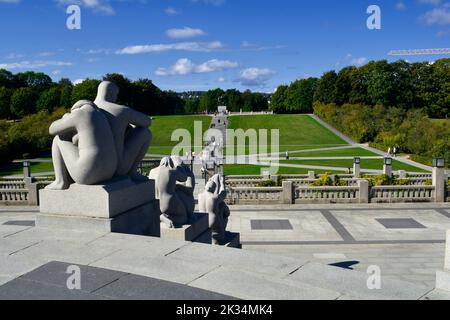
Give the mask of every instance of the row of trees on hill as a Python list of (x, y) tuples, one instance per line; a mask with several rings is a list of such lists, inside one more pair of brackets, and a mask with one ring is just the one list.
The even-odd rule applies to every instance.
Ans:
[[(227, 105), (233, 111), (259, 111), (268, 109), (268, 95), (248, 91), (242, 92), (235, 90), (224, 91), (220, 89), (211, 90), (206, 92), (188, 93), (179, 94), (172, 91), (162, 91), (148, 79), (141, 79), (132, 81), (120, 74), (107, 74), (102, 79), (116, 83), (120, 88), (118, 103), (123, 104), (149, 115), (164, 115), (190, 113), (214, 112), (219, 104)], [(20, 119), (27, 115), (43, 111), (51, 113), (58, 108), (70, 108), (76, 101), (84, 99), (94, 100), (100, 80), (92, 79), (87, 79), (75, 85), (68, 79), (62, 79), (56, 83), (46, 74), (33, 71), (14, 74), (4, 69), (0, 69), (0, 119)]]
[(348, 103), (369, 106), (397, 107), (404, 110), (423, 109), (430, 117), (439, 118), (445, 118), (450, 116), (450, 59), (442, 59), (434, 62), (409, 63), (405, 61), (400, 61), (389, 63), (385, 60), (377, 61), (372, 61), (361, 67), (350, 66), (339, 71), (331, 71), (324, 73), (320, 79), (313, 78), (298, 80), (288, 86), (284, 85), (279, 87), (273, 97), (270, 109), (278, 113), (300, 113), (313, 112), (313, 103), (333, 104), (340, 106)]
[(236, 112), (245, 111), (243, 112), (256, 111), (263, 111), (268, 110), (270, 95), (261, 93), (256, 93), (249, 91), (241, 92), (235, 89), (230, 89), (225, 91), (221, 89), (215, 89), (202, 93), (187, 93), (183, 94), (185, 105), (185, 112), (192, 113), (211, 112), (216, 111), (218, 105), (222, 105), (227, 106), (229, 111)]
[[(0, 119), (20, 119), (27, 115), (43, 111), (50, 113), (60, 107), (69, 108), (77, 101), (83, 99), (94, 100), (100, 80), (88, 79), (75, 85), (68, 79), (62, 79), (56, 84), (49, 76), (43, 73), (33, 72), (28, 72), (13, 74), (5, 69), (0, 69)], [(173, 114), (183, 112), (184, 107), (183, 102), (176, 93), (169, 91), (162, 91), (148, 79), (140, 79), (136, 81), (132, 81), (119, 74), (107, 74), (102, 79), (115, 82), (120, 88), (118, 102), (125, 104), (147, 114), (160, 115)]]

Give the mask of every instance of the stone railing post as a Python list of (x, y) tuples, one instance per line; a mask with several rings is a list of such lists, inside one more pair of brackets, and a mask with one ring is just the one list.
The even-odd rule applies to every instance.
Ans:
[(316, 178), (315, 173), (315, 171), (308, 171), (308, 179), (315, 179)]
[(39, 205), (39, 195), (38, 184), (36, 183), (28, 183), (27, 182), (26, 187), (28, 190), (28, 205), (32, 206), (36, 206)]
[(283, 187), (282, 198), (283, 204), (292, 204), (294, 203), (293, 190), (293, 182), (291, 181), (283, 181), (282, 186)]
[(432, 178), (432, 183), (435, 188), (435, 202), (442, 203), (440, 202), (445, 202), (446, 198), (446, 189), (445, 172), (444, 168), (433, 167)]
[(445, 261), (444, 270), (438, 270), (436, 274), (436, 289), (447, 290), (445, 291), (450, 291), (450, 230), (448, 230), (447, 233), (446, 240), (446, 244)]
[(369, 203), (369, 184), (367, 180), (358, 180), (359, 196), (359, 203)]

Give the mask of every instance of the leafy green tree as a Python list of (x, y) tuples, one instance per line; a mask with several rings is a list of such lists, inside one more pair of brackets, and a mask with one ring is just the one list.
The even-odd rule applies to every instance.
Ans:
[(0, 87), (13, 88), (15, 87), (15, 82), (13, 74), (11, 72), (4, 69), (0, 69)]
[(272, 98), (270, 106), (270, 110), (276, 113), (286, 113), (287, 111), (286, 100), (287, 102), (287, 92), (289, 87), (286, 85), (282, 85), (277, 88), (277, 89), (273, 95)]
[(341, 105), (350, 101), (350, 94), (352, 90), (352, 79), (357, 69), (356, 67), (352, 66), (342, 69), (337, 75), (335, 85), (336, 90), (334, 95), (334, 99), (336, 104)]
[(221, 89), (217, 89), (208, 91), (202, 96), (200, 100), (199, 111), (203, 112), (206, 111), (211, 112), (215, 112), (221, 101), (222, 100), (219, 100), (224, 98), (225, 92)]
[(72, 94), (73, 86), (72, 82), (68, 79), (63, 78), (59, 81), (58, 86), (60, 90), (60, 101), (59, 105), (65, 108), (69, 108), (72, 106), (71, 99)]
[(13, 92), (12, 90), (5, 87), (0, 87), (0, 119), (8, 119), (11, 115), (10, 109), (11, 97)]
[(59, 87), (53, 87), (43, 92), (40, 96), (37, 102), (36, 109), (38, 111), (45, 111), (49, 113), (54, 112), (52, 111), (60, 107), (61, 98), (61, 91)]
[(314, 94), (316, 90), (318, 83), (318, 78), (309, 78), (296, 81), (290, 85), (287, 91), (287, 100), (288, 112), (293, 113), (309, 113), (313, 112), (313, 104)]
[(43, 73), (39, 72), (27, 71), (29, 72), (18, 73), (14, 76), (17, 82), (20, 87), (28, 87), (36, 89), (41, 91), (46, 89), (50, 87), (53, 83), (51, 78), (47, 75)]
[(34, 113), (36, 110), (36, 102), (38, 98), (37, 94), (33, 89), (29, 88), (18, 88), (13, 94), (11, 98), (11, 102), (10, 109), (12, 115), (16, 118), (21, 118), (26, 115)]
[(87, 100), (94, 101), (96, 97), (97, 93), (97, 89), (100, 82), (99, 80), (98, 80), (87, 79), (82, 82), (74, 86), (72, 92), (71, 99), (71, 103), (72, 105), (78, 101), (81, 100)]
[(327, 104), (336, 102), (336, 89), (337, 75), (335, 71), (329, 71), (324, 74), (317, 83), (317, 87), (314, 94), (314, 101), (315, 101)]

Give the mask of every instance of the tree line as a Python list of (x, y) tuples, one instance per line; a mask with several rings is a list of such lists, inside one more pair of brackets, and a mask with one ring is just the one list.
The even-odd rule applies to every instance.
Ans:
[[(242, 92), (235, 90), (224, 91), (220, 89), (211, 90), (206, 92), (189, 92), (180, 94), (172, 91), (164, 91), (160, 89), (149, 79), (141, 79), (132, 81), (120, 74), (106, 74), (103, 79), (117, 84), (120, 88), (118, 103), (128, 106), (149, 115), (170, 115), (174, 114), (212, 112), (216, 111), (219, 104), (227, 105), (234, 111), (259, 111), (268, 109), (268, 95), (248, 91)], [(83, 99), (94, 100), (100, 80), (92, 79), (87, 79), (75, 85), (68, 79), (62, 79), (57, 83), (52, 81), (51, 77), (43, 73), (32, 71), (14, 74), (4, 69), (0, 69), (0, 119), (7, 119), (14, 120), (21, 119), (25, 116), (43, 111), (49, 114), (60, 107), (68, 109), (76, 102)]]
[(428, 62), (409, 63), (401, 60), (389, 64), (386, 60), (372, 61), (361, 67), (349, 66), (337, 72), (333, 70), (325, 73), (319, 78), (311, 78), (298, 80), (288, 85), (281, 85), (273, 95), (270, 109), (277, 113), (312, 113), (314, 103), (333, 104), (340, 106), (347, 104), (355, 104), (373, 107), (379, 105), (389, 108), (394, 107), (404, 110), (421, 109), (431, 118), (448, 118), (450, 114), (450, 59), (441, 59), (432, 63)]

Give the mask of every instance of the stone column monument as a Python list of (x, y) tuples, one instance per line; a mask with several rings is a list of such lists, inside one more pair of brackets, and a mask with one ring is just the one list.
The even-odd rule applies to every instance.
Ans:
[(40, 211), (36, 220), (37, 227), (85, 230), (104, 232), (116, 232), (149, 235), (156, 233), (155, 228), (159, 226), (159, 216), (155, 207), (154, 182), (136, 173), (137, 164), (142, 160), (151, 141), (151, 134), (149, 128), (151, 121), (149, 117), (130, 108), (116, 104), (118, 89), (112, 82), (102, 82), (99, 87), (98, 96), (94, 103), (89, 101), (79, 101), (72, 107), (71, 111), (52, 124), (49, 131), (54, 137), (52, 152), (56, 181), (40, 192)]

